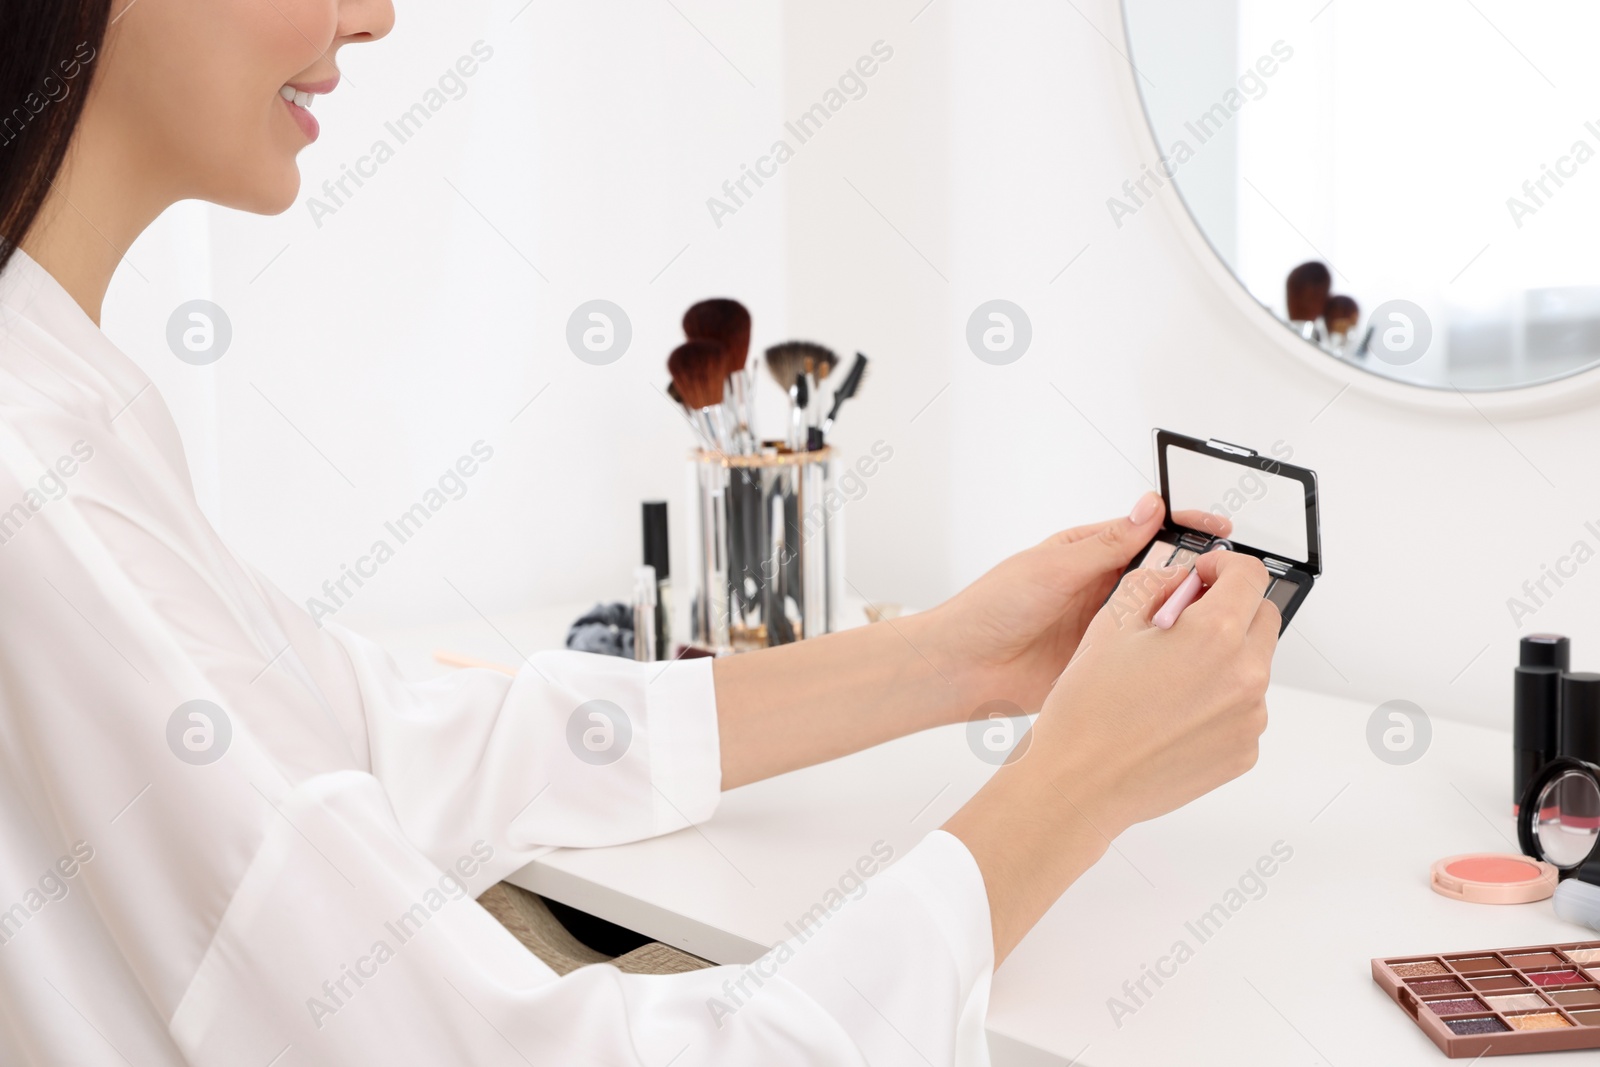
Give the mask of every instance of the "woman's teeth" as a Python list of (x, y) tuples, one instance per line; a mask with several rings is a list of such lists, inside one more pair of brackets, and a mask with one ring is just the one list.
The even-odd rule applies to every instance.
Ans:
[(293, 103), (302, 108), (309, 108), (315, 98), (313, 94), (295, 90), (292, 86), (285, 85), (280, 90), (280, 96), (285, 100)]

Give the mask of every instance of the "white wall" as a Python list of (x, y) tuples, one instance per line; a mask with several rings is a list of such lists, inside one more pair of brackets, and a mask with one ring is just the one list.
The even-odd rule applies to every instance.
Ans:
[[(1591, 460), (1600, 430), (1590, 406), (1541, 417), (1479, 413), (1463, 399), (1431, 407), (1382, 401), (1285, 355), (1279, 326), (1260, 310), (1241, 311), (1200, 263), (1172, 194), (1115, 228), (1104, 199), (1155, 155), (1149, 135), (1130, 119), (1135, 107), (1113, 0), (1078, 5), (1094, 29), (1069, 6), (1040, 3), (997, 8), (956, 0), (953, 142), (970, 165), (958, 171), (954, 196), (958, 260), (970, 303), (1004, 285), (1034, 317), (1037, 352), (1004, 369), (964, 361), (955, 398), (960, 435), (954, 479), (964, 503), (954, 509), (954, 577), (972, 574), (1006, 547), (1128, 506), (1145, 484), (1128, 463), (1150, 471), (1149, 428), (1161, 426), (1263, 448), (1281, 439), (1321, 475), (1326, 573), (1279, 649), (1275, 673), (1283, 681), (1372, 700), (1413, 699), (1431, 714), (1509, 725), (1509, 674), (1518, 634), (1505, 601), (1580, 538), (1600, 548), (1583, 523), (1600, 517), (1599, 481)], [(1522, 627), (1572, 633), (1578, 665), (1600, 665), (1600, 566), (1585, 567)], [(1083, 257), (1052, 285), (1048, 279), (1085, 244)]]
[[(496, 450), (492, 461), (352, 599), (344, 621), (394, 624), (474, 614), (451, 585), (483, 612), (626, 597), (640, 552), (639, 501), (655, 497), (679, 505), (689, 430), (660, 392), (683, 309), (706, 294), (736, 293), (756, 309), (758, 344), (780, 337), (785, 314), (783, 201), (777, 192), (754, 202), (720, 231), (712, 225), (704, 201), (778, 125), (784, 91), (779, 10), (749, 6), (621, 0), (583, 5), (474, 0), (446, 5), (400, 1), (396, 31), (384, 43), (343, 52), (344, 86), (315, 105), (324, 136), (301, 156), (302, 201), (280, 218), (263, 219), (195, 206), (170, 213), (133, 251), (154, 286), (123, 270), (107, 310), (107, 330), (155, 374), (177, 411), (195, 465), (217, 458), (223, 477), (212, 514), (236, 548), (302, 600), (356, 559), (479, 438)], [(178, 365), (161, 341), (167, 313), (190, 295), (211, 295), (232, 317), (234, 348), (212, 369)], [(564, 340), (570, 311), (594, 297), (621, 304), (633, 322), (633, 343), (620, 361), (600, 368), (577, 360)], [(405, 145), (386, 128), (480, 39), (494, 54)], [(395, 156), (319, 226), (305, 202), (383, 138)], [(181, 262), (208, 253), (185, 220), (198, 211), (210, 224), (210, 270), (184, 282)], [(208, 432), (206, 406), (222, 413)]]
[[(792, 333), (876, 357), (864, 397), (839, 425), (847, 456), (882, 437), (897, 453), (848, 512), (850, 581), (866, 597), (932, 604), (1008, 552), (1063, 526), (1124, 513), (1147, 483), (1152, 425), (1264, 447), (1281, 439), (1322, 476), (1326, 573), (1277, 655), (1280, 680), (1372, 700), (1411, 698), (1432, 714), (1506, 723), (1516, 635), (1505, 601), (1580, 538), (1599, 548), (1594, 419), (1587, 406), (1541, 417), (1389, 402), (1290, 357), (1267, 313), (1240, 307), (1200, 259), (1170, 192), (1116, 228), (1104, 201), (1156, 154), (1138, 114), (1114, 2), (980, 4), (973, 0), (742, 5), (674, 0), (706, 37), (663, 3), (533, 4), (511, 25), (514, 3), (403, 4), (395, 38), (348, 60), (351, 84), (318, 105), (326, 139), (303, 157), (308, 184), (320, 184), (479, 37), (497, 49), (468, 92), (319, 231), (303, 207), (270, 221), (209, 212), (209, 238), (175, 214), (134, 250), (151, 283), (119, 275), (107, 328), (154, 372), (181, 415), (193, 463), (214, 447), (220, 520), (231, 541), (297, 596), (309, 596), (477, 437), (498, 450), (472, 488), (361, 592), (348, 617), (396, 623), (468, 615), (446, 577), (486, 611), (622, 595), (637, 553), (637, 501), (650, 494), (679, 502), (685, 432), (654, 391), (683, 306), (713, 292), (737, 294), (756, 311), (758, 346)], [(747, 208), (714, 227), (703, 202), (880, 38), (896, 55)], [(210, 241), (210, 287), (235, 319), (237, 349), (214, 368), (215, 401), (161, 347), (158, 330), (185, 287), (174, 279)], [(561, 334), (572, 306), (597, 295), (622, 303), (636, 326), (632, 351), (611, 368), (586, 367), (567, 352)], [(1572, 632), (1579, 664), (1600, 664), (1600, 566), (1585, 567), (1523, 627)], [(963, 340), (972, 308), (997, 296), (1019, 303), (1033, 320), (1033, 349), (1009, 367), (979, 363)], [(451, 179), (550, 280), (546, 283), (443, 182)], [(263, 401), (267, 395), (354, 485), (354, 489)], [(549, 390), (512, 425), (510, 416), (547, 382)]]

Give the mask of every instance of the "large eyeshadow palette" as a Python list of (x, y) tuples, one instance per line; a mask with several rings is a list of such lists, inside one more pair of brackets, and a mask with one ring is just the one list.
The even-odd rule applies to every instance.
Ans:
[(1460, 1058), (1600, 1048), (1600, 941), (1373, 960), (1371, 964), (1373, 979), (1449, 1058)]

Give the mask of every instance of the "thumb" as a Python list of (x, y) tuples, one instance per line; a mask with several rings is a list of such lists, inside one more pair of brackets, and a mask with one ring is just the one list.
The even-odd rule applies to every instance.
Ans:
[(1160, 496), (1153, 492), (1147, 492), (1139, 498), (1128, 516), (1067, 532), (1059, 536), (1077, 568), (1094, 573), (1114, 573), (1128, 566), (1139, 551), (1149, 544), (1161, 527), (1164, 514), (1164, 506)]
[(1192, 568), (1187, 566), (1172, 566), (1155, 569), (1134, 569), (1126, 573), (1100, 612), (1117, 628), (1145, 629), (1153, 625), (1153, 616), (1190, 574)]

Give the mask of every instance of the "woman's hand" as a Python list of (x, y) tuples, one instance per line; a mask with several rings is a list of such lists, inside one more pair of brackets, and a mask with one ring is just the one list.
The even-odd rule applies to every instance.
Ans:
[[(1009, 700), (1030, 714), (1040, 709), (1048, 692), (1077, 649), (1087, 627), (1116, 584), (1120, 574), (1161, 527), (1164, 510), (1160, 496), (1146, 492), (1127, 517), (1064, 531), (1002, 562), (956, 596), (918, 619), (933, 650), (932, 660), (966, 692), (973, 707), (993, 699)], [(1225, 535), (1232, 530), (1226, 517), (1184, 512), (1177, 517), (1186, 525)]]
[(997, 960), (1001, 958), (1126, 826), (1169, 812), (1248, 770), (1256, 761), (1258, 740), (1268, 721), (1264, 698), (1279, 627), (1279, 610), (1263, 598), (1268, 576), (1261, 562), (1240, 554), (1217, 552), (1201, 556), (1195, 567), (1207, 589), (1169, 631), (1154, 627), (1151, 616), (1188, 574), (1188, 568), (1131, 571), (1109, 606), (1094, 618), (1073, 661), (1049, 695), (1019, 758), (1002, 769), (944, 828), (964, 841), (979, 863), (990, 898)]

